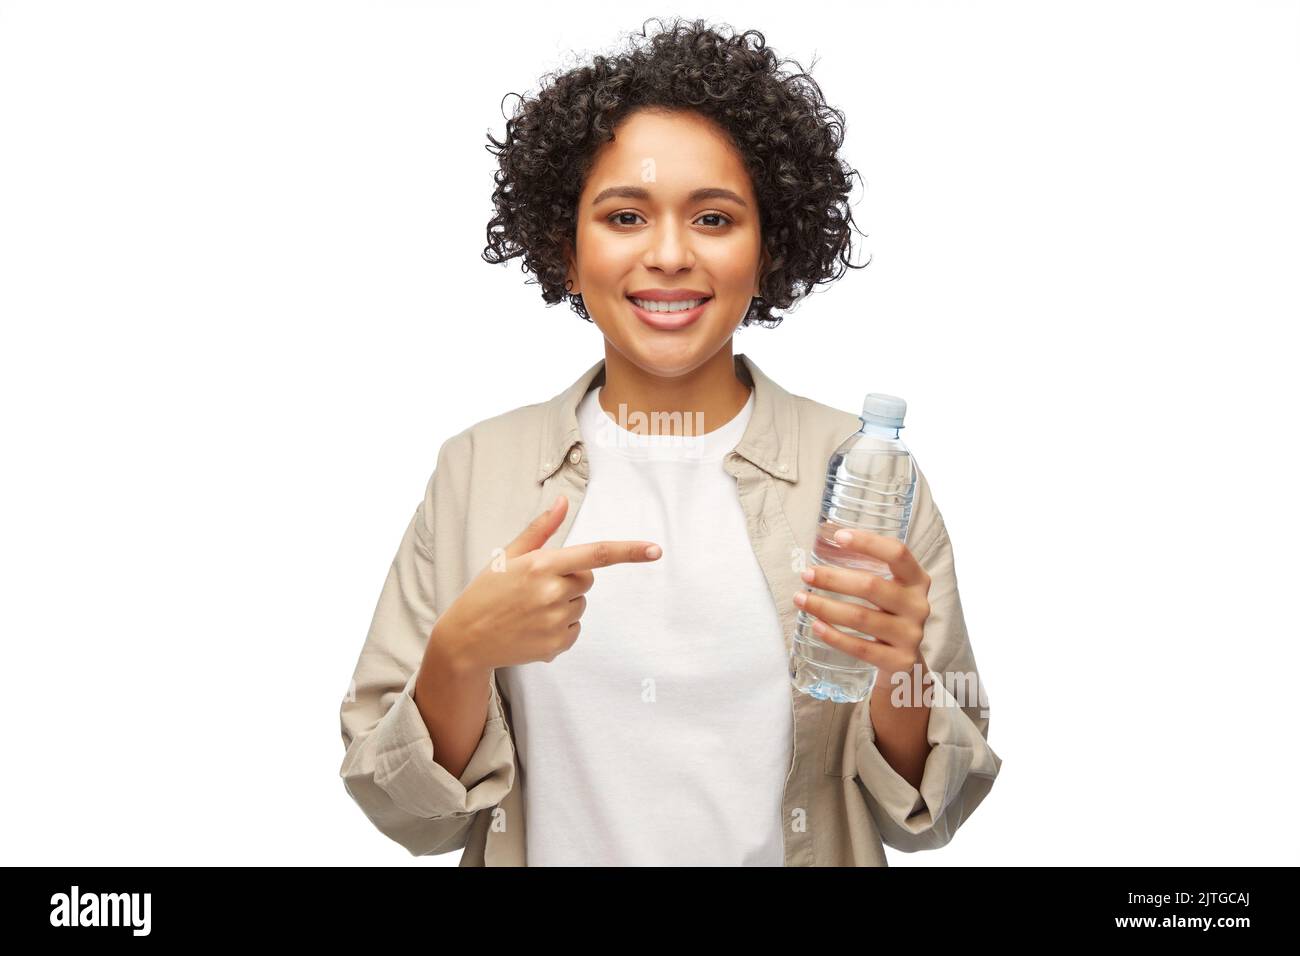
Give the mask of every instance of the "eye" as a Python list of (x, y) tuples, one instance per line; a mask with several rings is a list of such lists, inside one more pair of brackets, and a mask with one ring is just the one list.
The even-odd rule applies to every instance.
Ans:
[[(642, 218), (638, 213), (631, 211), (619, 211), (608, 216), (607, 220), (611, 225), (628, 226), (636, 225), (636, 223), (622, 221), (621, 217), (632, 217), (636, 219)], [(732, 220), (726, 215), (718, 212), (702, 214), (696, 221), (703, 219), (721, 219), (722, 222), (706, 224), (713, 228), (720, 228), (732, 224)]]
[(699, 219), (710, 218), (719, 218), (725, 221), (724, 222), (715, 224), (715, 228), (730, 224), (732, 221), (729, 217), (724, 214), (715, 212), (716, 213), (707, 213), (700, 216)]
[(623, 225), (627, 226), (634, 225), (634, 223), (621, 222), (614, 222), (614, 220), (619, 219), (619, 217), (629, 216), (638, 218), (642, 218), (637, 213), (630, 211), (619, 211), (607, 217), (607, 222), (616, 225)]

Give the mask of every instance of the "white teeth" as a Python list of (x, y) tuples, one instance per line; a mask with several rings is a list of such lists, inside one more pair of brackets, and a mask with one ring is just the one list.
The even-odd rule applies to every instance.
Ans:
[(641, 308), (653, 312), (680, 312), (695, 308), (707, 300), (703, 298), (670, 302), (656, 301), (632, 298), (633, 302)]

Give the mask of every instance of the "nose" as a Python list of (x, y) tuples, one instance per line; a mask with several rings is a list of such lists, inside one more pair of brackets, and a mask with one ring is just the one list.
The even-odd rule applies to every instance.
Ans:
[(645, 266), (669, 273), (692, 269), (696, 260), (691, 244), (691, 234), (689, 229), (669, 218), (659, 220), (653, 229), (647, 231), (648, 243), (643, 260)]

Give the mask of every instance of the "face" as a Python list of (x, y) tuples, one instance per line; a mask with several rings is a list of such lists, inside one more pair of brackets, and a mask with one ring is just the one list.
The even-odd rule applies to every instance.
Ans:
[[(750, 177), (737, 150), (713, 122), (695, 113), (639, 111), (628, 116), (598, 153), (579, 200), (576, 257), (571, 257), (569, 279), (610, 346), (648, 373), (665, 377), (680, 375), (699, 367), (729, 341), (759, 290), (763, 263), (760, 216)], [(632, 300), (663, 299), (684, 293), (704, 304), (685, 312), (665, 312), (660, 304), (644, 310)]]

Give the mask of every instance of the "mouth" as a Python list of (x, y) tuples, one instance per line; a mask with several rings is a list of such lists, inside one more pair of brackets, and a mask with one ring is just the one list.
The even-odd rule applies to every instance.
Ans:
[(669, 331), (684, 328), (696, 322), (712, 300), (712, 296), (697, 300), (699, 304), (687, 309), (675, 308), (668, 310), (661, 308), (649, 309), (639, 304), (628, 295), (627, 299), (632, 310), (643, 323), (655, 329)]

